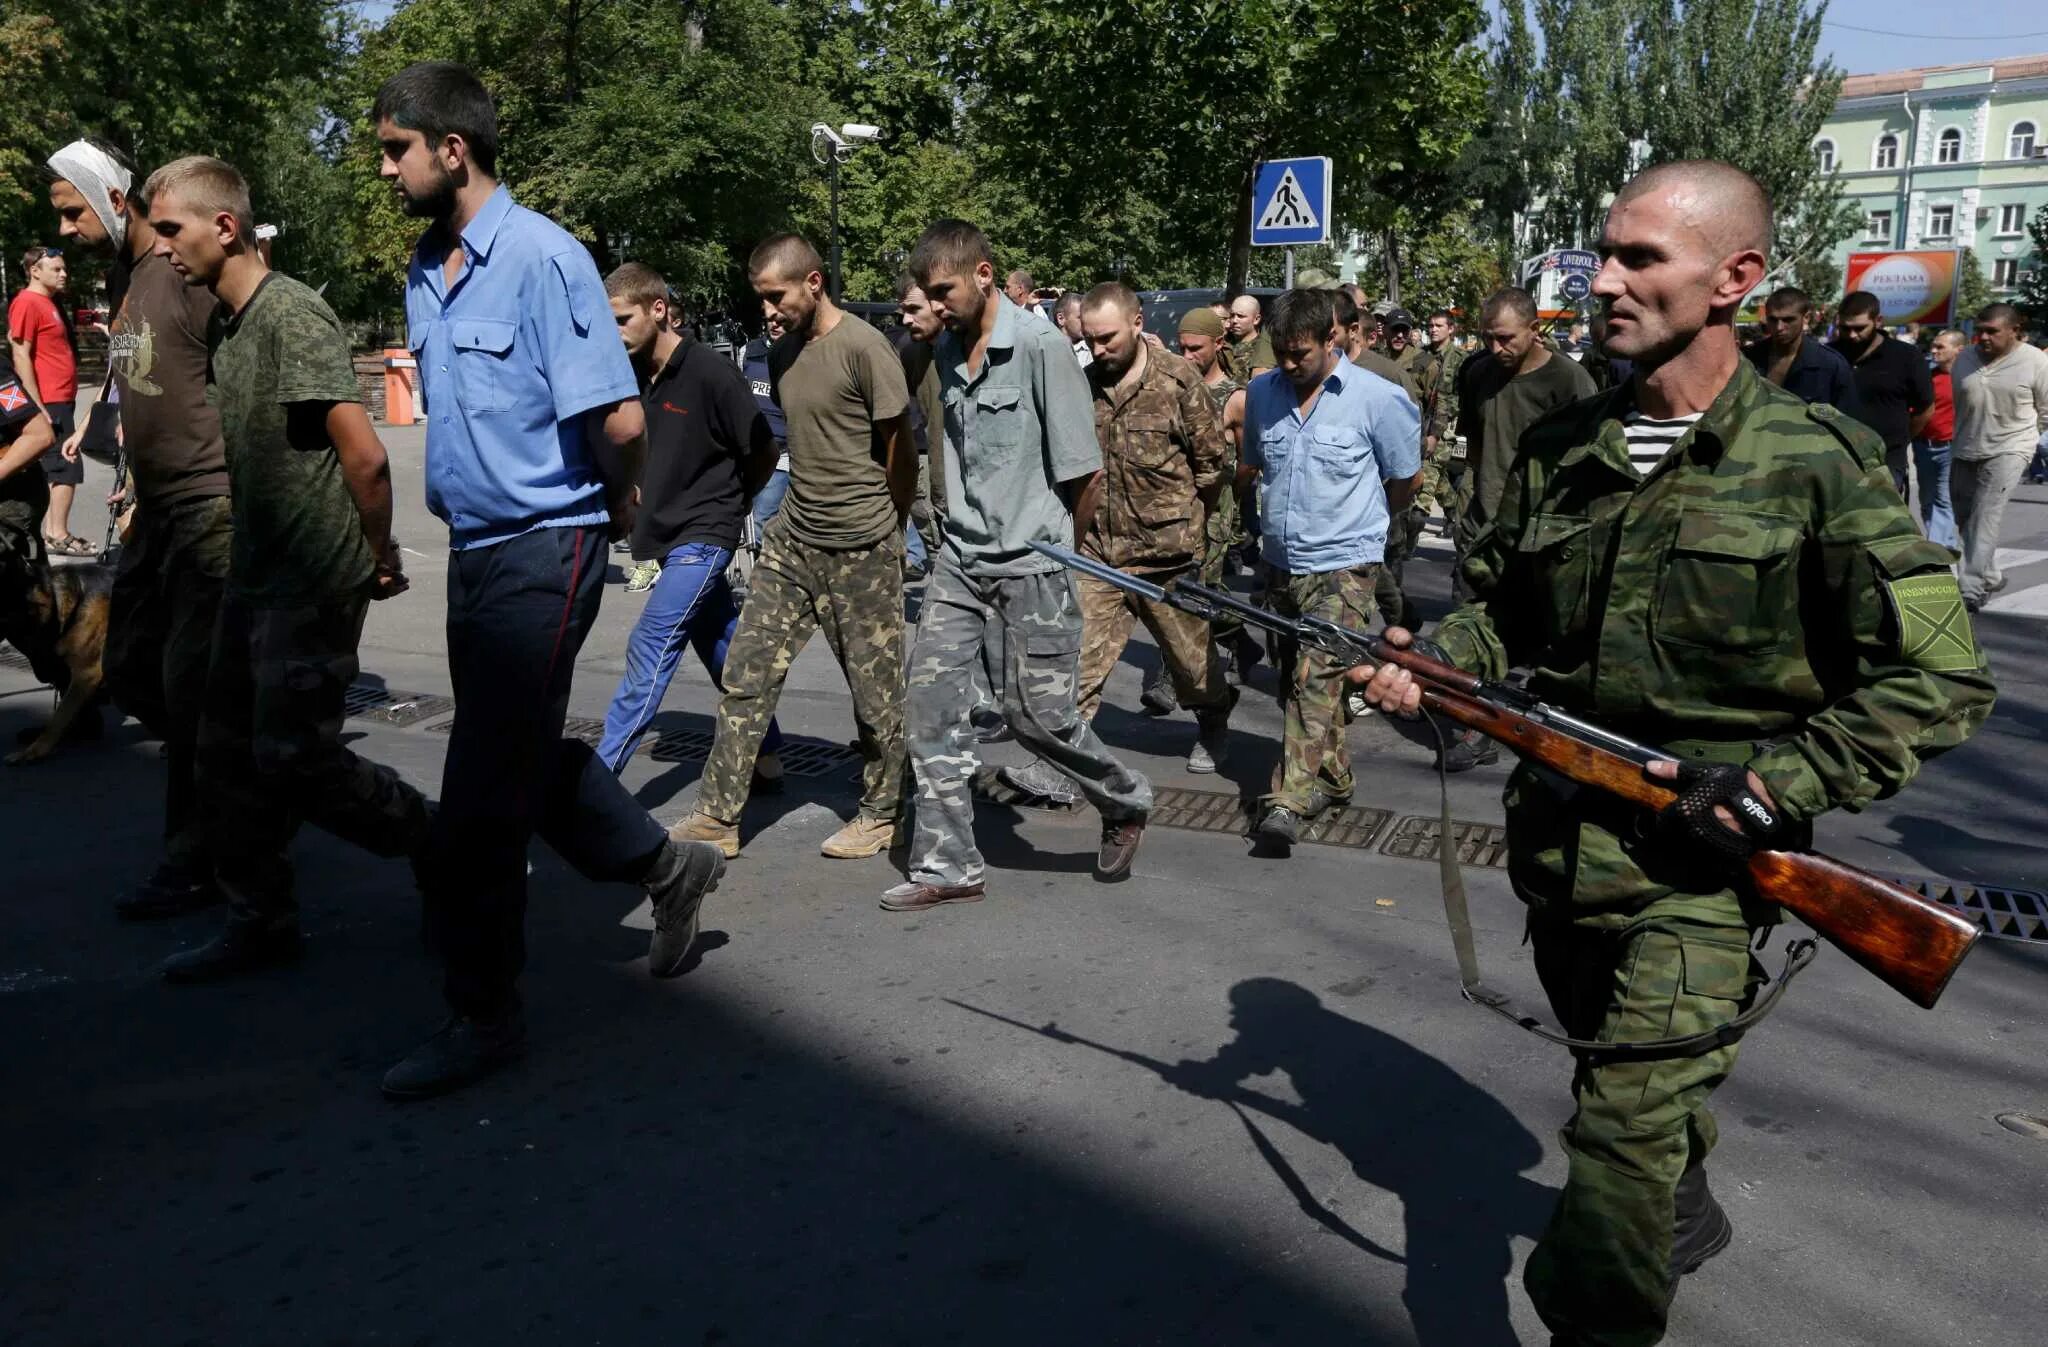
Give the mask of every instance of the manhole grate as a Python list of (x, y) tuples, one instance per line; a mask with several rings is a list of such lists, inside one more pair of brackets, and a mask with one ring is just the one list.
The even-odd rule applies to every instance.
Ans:
[(410, 693), (391, 689), (377, 683), (365, 681), (353, 684), (344, 695), (345, 714), (350, 717), (372, 719), (384, 724), (401, 727), (413, 725), (429, 718), (445, 714), (455, 706), (452, 698), (436, 695)]
[(2048, 895), (2036, 890), (1974, 885), (1939, 878), (1894, 876), (1898, 883), (1930, 899), (1958, 909), (1976, 921), (1988, 936), (2048, 944)]
[(644, 743), (641, 751), (648, 753), (659, 762), (698, 762), (706, 759), (713, 745), (715, 736), (712, 732), (688, 730), (670, 730), (653, 737)]
[[(1453, 820), (1452, 828), (1460, 864), (1505, 868), (1507, 861), (1507, 836), (1504, 826)], [(1382, 854), (1416, 860), (1436, 860), (1439, 854), (1441, 825), (1436, 816), (1407, 816), (1400, 819), (1381, 848)]]
[[(1240, 836), (1248, 834), (1254, 806), (1237, 795), (1175, 787), (1157, 788), (1149, 822), (1170, 827)], [(1389, 810), (1366, 807), (1349, 807), (1324, 813), (1302, 827), (1301, 842), (1369, 849), (1392, 816)]]
[[(604, 728), (604, 720), (582, 717), (568, 717), (564, 723), (563, 736), (580, 739), (594, 746), (601, 741)], [(451, 733), (454, 720), (427, 727), (427, 733), (447, 735)]]
[(795, 741), (786, 739), (779, 755), (786, 772), (797, 776), (814, 777), (824, 776), (848, 764), (858, 764), (862, 761), (858, 751), (840, 744), (818, 740)]

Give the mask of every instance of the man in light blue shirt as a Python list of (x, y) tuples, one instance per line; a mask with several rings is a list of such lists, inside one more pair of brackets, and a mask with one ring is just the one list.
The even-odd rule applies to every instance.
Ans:
[(682, 971), (703, 898), (722, 874), (724, 859), (712, 846), (674, 843), (585, 742), (562, 738), (572, 669), (601, 597), (608, 541), (629, 531), (645, 431), (638, 386), (588, 250), (550, 220), (516, 205), (494, 176), (498, 129), (490, 95), (466, 68), (429, 61), (406, 68), (380, 88), (373, 111), (382, 177), (392, 181), (407, 214), (432, 220), (411, 261), (406, 298), (410, 345), (418, 364), (427, 429), (428, 506), (450, 526), (446, 641), (457, 708), (444, 767), (441, 804), (418, 873), (454, 1016), (383, 1078), (387, 1095), (414, 1099), (460, 1087), (518, 1057), (525, 1041), (516, 982), (522, 965), (528, 841), (537, 831), (587, 878), (640, 883), (654, 906), (649, 971), (663, 977)]
[[(1277, 612), (1321, 618), (1364, 633), (1374, 617), (1374, 593), (1393, 510), (1405, 509), (1421, 481), (1419, 413), (1400, 387), (1355, 365), (1338, 349), (1331, 292), (1296, 289), (1276, 300), (1267, 327), (1279, 363), (1248, 385), (1240, 480), (1259, 479), (1261, 554), (1272, 571), (1268, 597)], [(1286, 854), (1299, 838), (1302, 824), (1328, 808), (1348, 803), (1354, 785), (1345, 738), (1350, 719), (1343, 691), (1343, 666), (1315, 651), (1297, 650), (1289, 661), (1282, 757), (1254, 835), (1267, 850)]]

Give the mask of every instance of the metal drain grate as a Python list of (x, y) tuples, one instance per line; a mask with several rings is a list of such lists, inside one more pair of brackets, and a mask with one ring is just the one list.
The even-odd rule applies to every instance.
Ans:
[[(1171, 827), (1241, 836), (1248, 833), (1255, 804), (1231, 794), (1174, 787), (1156, 788), (1150, 823)], [(1388, 810), (1364, 807), (1349, 807), (1324, 813), (1301, 829), (1301, 842), (1369, 849), (1393, 814)]]
[[(603, 720), (584, 717), (570, 717), (564, 721), (563, 737), (578, 738), (594, 746), (602, 739), (604, 727)], [(451, 733), (454, 721), (450, 721), (427, 727), (427, 733), (446, 735)]]
[(849, 764), (860, 764), (861, 758), (859, 752), (844, 745), (820, 740), (785, 740), (779, 755), (786, 771), (790, 774), (807, 777), (817, 777), (827, 775)]
[(1988, 936), (2048, 944), (2048, 894), (2033, 890), (1971, 885), (1940, 878), (1893, 876), (1896, 881), (1930, 899), (1958, 909), (1977, 922)]
[[(1460, 864), (1504, 869), (1507, 862), (1507, 839), (1505, 827), (1467, 821), (1452, 820), (1453, 835)], [(1381, 848), (1383, 854), (1402, 858), (1427, 861), (1437, 859), (1440, 847), (1440, 818), (1433, 816), (1407, 816), (1401, 818)]]
[(716, 738), (713, 732), (689, 730), (669, 730), (644, 741), (642, 751), (663, 762), (697, 762), (706, 760)]
[(0, 650), (0, 667), (14, 668), (24, 672), (32, 672), (32, 666), (26, 656), (12, 649)]
[(345, 693), (345, 713), (348, 717), (371, 719), (383, 724), (401, 727), (410, 726), (453, 710), (453, 698), (437, 695), (408, 693), (366, 681), (353, 684)]

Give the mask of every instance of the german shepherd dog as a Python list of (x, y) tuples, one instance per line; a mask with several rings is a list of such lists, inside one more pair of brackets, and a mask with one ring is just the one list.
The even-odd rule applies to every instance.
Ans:
[(4, 761), (15, 766), (44, 760), (67, 738), (97, 738), (101, 728), (102, 658), (107, 633), (114, 568), (110, 563), (52, 566), (45, 555), (0, 547), (0, 636), (27, 657), (36, 676), (59, 692), (58, 706), (48, 725)]

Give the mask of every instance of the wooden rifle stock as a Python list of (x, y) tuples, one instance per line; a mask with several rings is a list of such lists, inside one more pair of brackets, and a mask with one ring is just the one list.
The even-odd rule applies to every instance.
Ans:
[[(1824, 855), (1807, 852), (1759, 851), (1749, 858), (1746, 870), (1760, 897), (1784, 907), (1882, 981), (1923, 1008), (1932, 1008), (1981, 933), (1978, 925), (1960, 913), (1891, 882)], [(1586, 743), (1477, 695), (1478, 679), (1418, 655), (1389, 648), (1386, 653), (1423, 680), (1422, 704), (1484, 734), (1573, 781), (1605, 791), (1652, 811), (1660, 811), (1676, 799), (1677, 790), (1645, 775), (1642, 765), (1614, 752)], [(1444, 669), (1454, 677), (1436, 681), (1436, 669)]]

